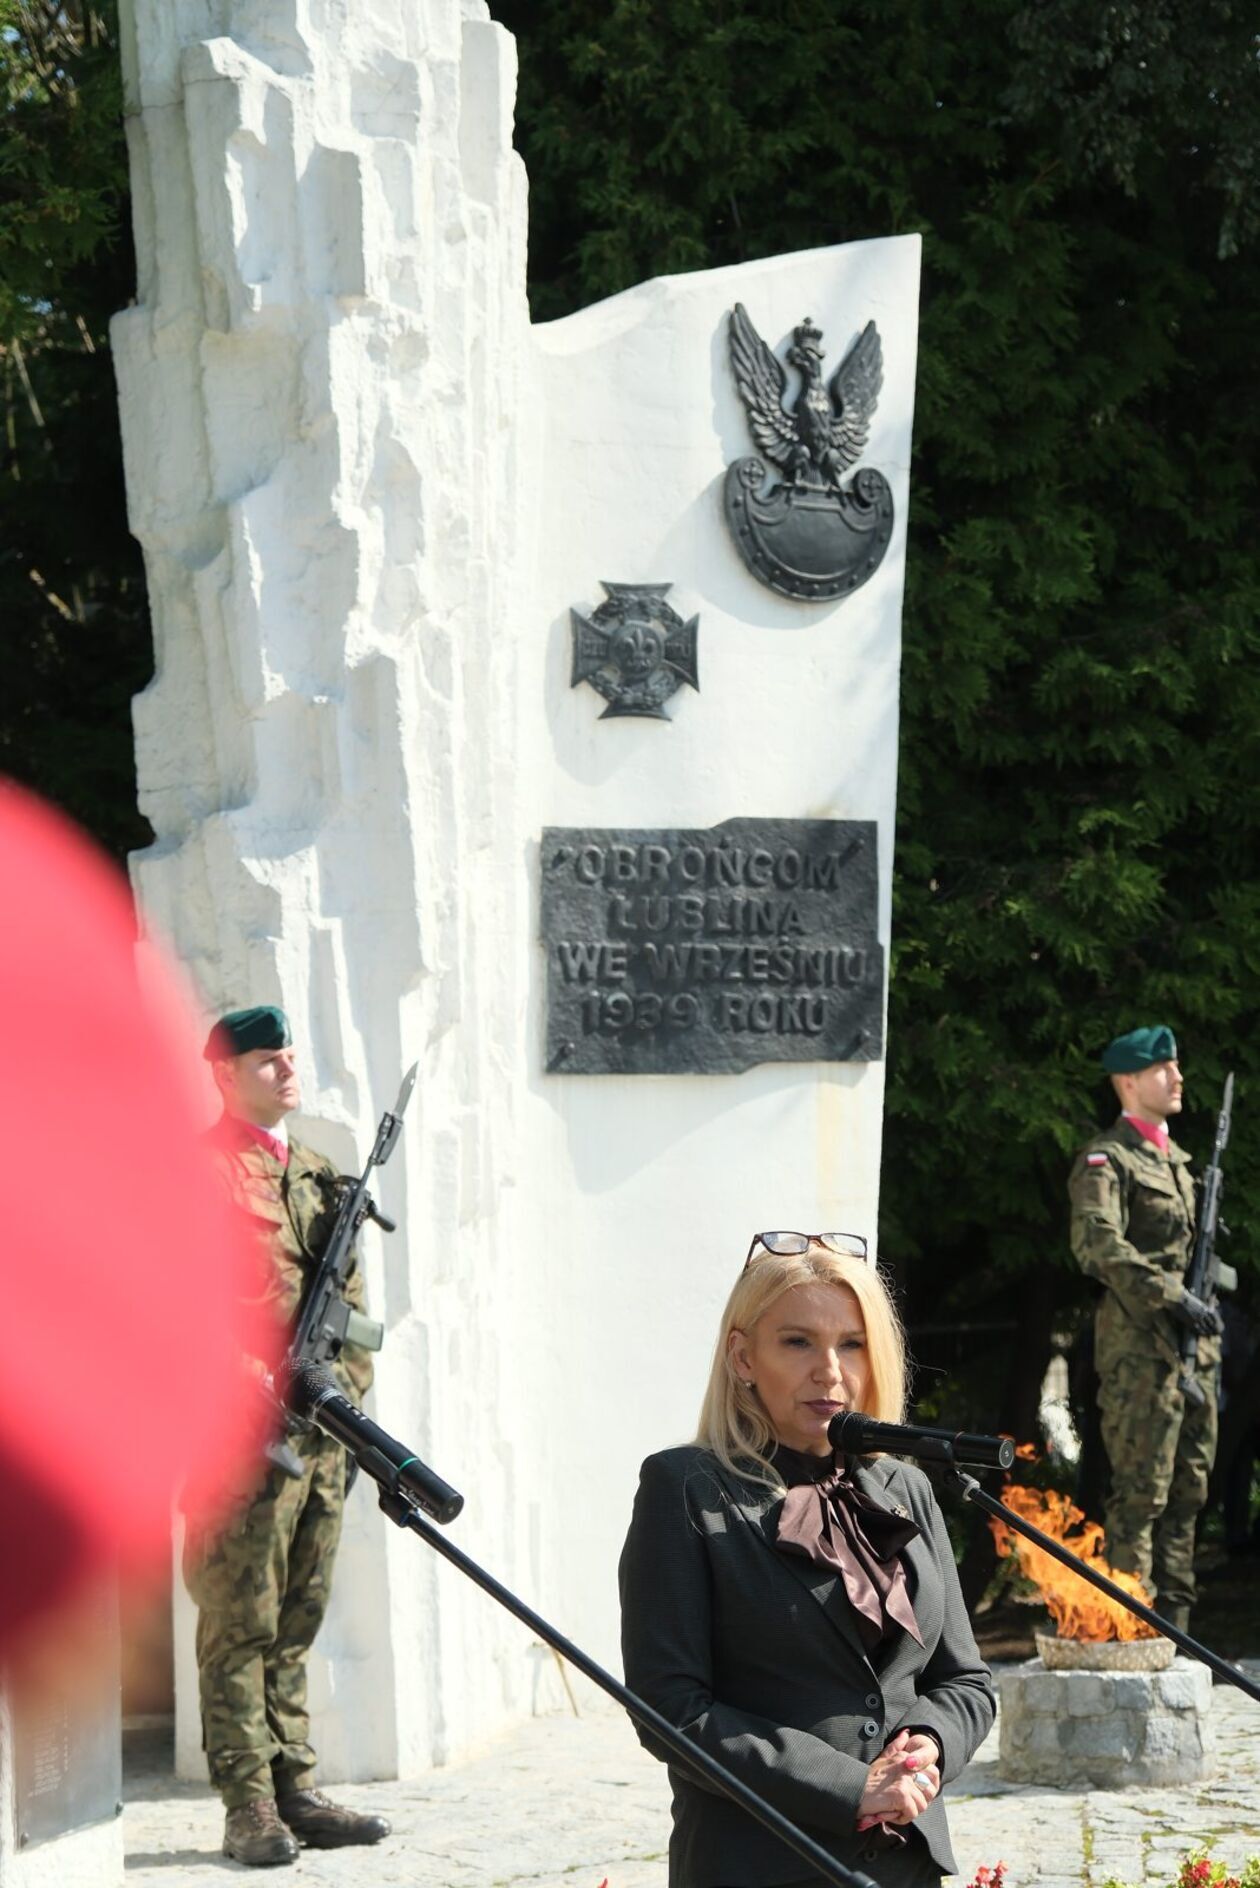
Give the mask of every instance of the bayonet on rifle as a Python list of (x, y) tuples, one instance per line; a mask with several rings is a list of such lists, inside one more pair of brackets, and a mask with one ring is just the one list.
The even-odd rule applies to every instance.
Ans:
[[(1226, 1077), (1221, 1110), (1218, 1117), (1212, 1159), (1201, 1179), (1199, 1211), (1192, 1260), (1184, 1281), (1185, 1289), (1208, 1305), (1215, 1305), (1220, 1291), (1231, 1291), (1237, 1287), (1237, 1272), (1219, 1259), (1215, 1251), (1218, 1232), (1229, 1232), (1219, 1219), (1223, 1188), (1222, 1158), (1230, 1136), (1234, 1080), (1232, 1071)], [(1179, 1388), (1189, 1403), (1202, 1407), (1208, 1394), (1195, 1375), (1198, 1337), (1191, 1329), (1182, 1333), (1179, 1346), (1181, 1361)]]

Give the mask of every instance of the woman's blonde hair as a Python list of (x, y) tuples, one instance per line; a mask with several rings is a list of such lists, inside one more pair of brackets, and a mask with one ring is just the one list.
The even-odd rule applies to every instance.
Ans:
[(732, 1331), (750, 1332), (772, 1304), (790, 1288), (817, 1283), (845, 1287), (854, 1294), (864, 1318), (870, 1381), (864, 1412), (888, 1423), (904, 1421), (907, 1365), (905, 1343), (899, 1317), (877, 1269), (866, 1261), (814, 1246), (802, 1254), (778, 1255), (762, 1251), (739, 1276), (723, 1313), (695, 1440), (732, 1472), (782, 1486), (769, 1458), (777, 1440), (757, 1392), (742, 1380), (733, 1365), (729, 1341)]

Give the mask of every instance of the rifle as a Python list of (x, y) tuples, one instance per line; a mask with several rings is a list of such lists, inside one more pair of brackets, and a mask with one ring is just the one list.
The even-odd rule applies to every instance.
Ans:
[[(397, 1229), (395, 1223), (380, 1212), (367, 1189), (373, 1167), (383, 1166), (392, 1153), (402, 1128), (402, 1119), (417, 1078), (418, 1064), (413, 1064), (404, 1077), (394, 1109), (383, 1114), (362, 1175), (356, 1181), (344, 1176), (328, 1183), (339, 1195), (338, 1211), (328, 1241), (304, 1293), (286, 1355), (285, 1370), (291, 1372), (306, 1363), (325, 1367), (336, 1361), (347, 1342), (375, 1352), (383, 1346), (384, 1326), (351, 1307), (341, 1295), (350, 1270), (354, 1240), (369, 1217), (388, 1233)], [(266, 1445), (266, 1458), (296, 1480), (303, 1476), (303, 1465), (282, 1437)]]
[[(1207, 1305), (1215, 1305), (1219, 1292), (1235, 1290), (1238, 1278), (1234, 1268), (1222, 1262), (1216, 1255), (1217, 1228), (1228, 1236), (1228, 1228), (1218, 1219), (1223, 1190), (1222, 1158), (1231, 1129), (1234, 1077), (1231, 1071), (1226, 1078), (1221, 1110), (1218, 1117), (1212, 1158), (1201, 1179), (1199, 1214), (1191, 1263), (1185, 1278), (1185, 1289)], [(1181, 1366), (1179, 1388), (1187, 1400), (1196, 1406), (1203, 1406), (1208, 1396), (1193, 1372), (1197, 1357), (1197, 1333), (1185, 1329), (1179, 1339)]]

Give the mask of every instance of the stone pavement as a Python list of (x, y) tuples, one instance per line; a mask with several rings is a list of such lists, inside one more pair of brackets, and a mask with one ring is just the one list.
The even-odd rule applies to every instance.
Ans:
[[(640, 1750), (627, 1719), (611, 1708), (530, 1720), (480, 1756), (411, 1782), (337, 1787), (336, 1799), (391, 1815), (395, 1834), (379, 1848), (304, 1853), (292, 1868), (266, 1872), (242, 1870), (219, 1855), (223, 1814), (206, 1787), (173, 1782), (167, 1753), (153, 1742), (129, 1755), (124, 1828), (128, 1888), (224, 1888), (228, 1877), (304, 1887), (396, 1888), (612, 1888), (665, 1888), (668, 1808), (664, 1769)], [(996, 1777), (997, 1731), (949, 1792), (951, 1825), (963, 1884), (981, 1864), (1007, 1863), (1007, 1888), (1100, 1888), (1110, 1878), (1155, 1885), (1171, 1882), (1183, 1852), (1202, 1838), (1234, 1870), (1260, 1848), (1260, 1706), (1219, 1682), (1213, 1694), (1221, 1764), (1215, 1781), (1187, 1787), (1086, 1793), (1004, 1784)], [(1260, 1677), (1260, 1661), (1246, 1661), (1245, 1670)]]

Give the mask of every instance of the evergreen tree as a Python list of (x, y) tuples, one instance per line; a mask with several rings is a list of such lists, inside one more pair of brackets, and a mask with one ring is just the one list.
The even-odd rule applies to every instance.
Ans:
[[(1260, 1206), (1260, 1151), (1247, 1058), (1260, 1006), (1260, 683), (1257, 679), (1257, 167), (1260, 137), (1254, 33), (1230, 0), (932, 0), (491, 0), (521, 49), (518, 137), (531, 178), (531, 296), (537, 318), (558, 314), (653, 275), (912, 229), (924, 233), (925, 267), (906, 612), (882, 1244), (903, 1275), (928, 1407), (946, 1393), (959, 1415), (1028, 1432), (1051, 1330), (1084, 1317), (1083, 1285), (1066, 1255), (1064, 1179), (1069, 1152), (1110, 1109), (1095, 1059), (1107, 1037), (1141, 1020), (1170, 1020), (1183, 1039), (1191, 1102), (1182, 1138), (1202, 1153), (1225, 1066), (1239, 1068), (1239, 1123), (1229, 1153), (1230, 1219), (1245, 1229)], [(128, 702), (151, 667), (139, 554), (126, 530), (106, 318), (131, 295), (113, 0), (50, 7), (0, 0), (0, 353), (6, 416), (0, 582), (7, 673), (0, 710), (0, 766), (36, 784), (118, 851), (138, 843)], [(1257, 1274), (1252, 1241), (1231, 1255)]]
[(0, 393), (5, 407), (0, 466), (0, 622), (3, 626), (4, 686), (0, 693), (0, 769), (36, 788), (65, 808), (118, 857), (150, 836), (136, 808), (130, 700), (151, 674), (152, 658), (141, 557), (126, 524), (116, 392), (108, 346), (108, 319), (133, 293), (134, 269), (126, 226), (126, 180), (115, 0), (60, 6), (0, 0)]
[(1246, 1226), (1260, 1210), (1260, 1148), (1246, 1058), (1260, 1010), (1260, 560), (1255, 549), (1258, 280), (1252, 175), (1260, 142), (1254, 37), (1230, 5), (1089, 6), (1085, 0), (981, 0), (965, 7), (934, 0), (779, 0), (495, 0), (494, 12), (519, 35), (519, 143), (531, 176), (531, 294), (536, 316), (555, 315), (653, 274), (917, 229), (926, 245), (911, 504), (881, 1240), (905, 1280), (924, 1400), (1029, 1434), (1052, 1331), (1084, 1322), (1086, 1294), (1067, 1252), (1065, 1179), (1070, 1153), (1113, 1108), (1096, 1060), (1109, 1037), (1146, 1019), (1176, 1024), (1188, 1073), (1187, 1145), (1204, 1150), (1225, 1066), (1239, 1066), (1240, 1121), (1229, 1155), (1230, 1216)]

